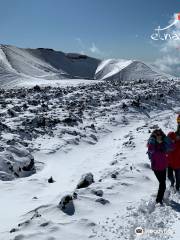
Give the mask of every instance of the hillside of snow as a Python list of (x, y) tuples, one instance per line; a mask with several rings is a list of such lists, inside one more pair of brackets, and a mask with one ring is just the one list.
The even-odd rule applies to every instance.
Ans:
[[(54, 87), (50, 86), (38, 86), (26, 88), (16, 88), (0, 89), (0, 139), (0, 236), (0, 240), (65, 240), (82, 240), (95, 239), (100, 240), (131, 239), (166, 240), (171, 239), (178, 240), (180, 236), (180, 202), (179, 193), (175, 193), (170, 189), (168, 179), (165, 197), (165, 206), (161, 207), (155, 205), (158, 183), (150, 167), (146, 145), (150, 133), (159, 125), (166, 133), (176, 128), (176, 116), (180, 109), (179, 105), (180, 97), (180, 82), (177, 78), (171, 80), (164, 78), (147, 80), (142, 78), (135, 80), (121, 81), (117, 78), (111, 78), (104, 81), (93, 81), (85, 84)], [(108, 68), (112, 73), (111, 77), (118, 72), (120, 67), (124, 72), (127, 67), (133, 68), (132, 63), (128, 62), (120, 64), (112, 62), (118, 67), (118, 71)], [(110, 64), (107, 62), (98, 69), (105, 77), (108, 73), (102, 70)], [(141, 227), (144, 231), (143, 236), (138, 236), (135, 232), (136, 227)], [(13, 71), (6, 60), (2, 60), (7, 67), (8, 71)]]
[(97, 67), (100, 62), (100, 60), (86, 56), (87, 55), (74, 54), (68, 53), (68, 54), (50, 49), (39, 48), (37, 49), (28, 49), (18, 48), (14, 46), (4, 45), (0, 45), (0, 83), (1, 85), (18, 80), (23, 79), (24, 83), (30, 81), (34, 81), (34, 85), (38, 83), (38, 81), (52, 80), (69, 79), (93, 79)]
[(114, 75), (119, 74), (120, 71), (125, 68), (132, 63), (132, 60), (125, 60), (121, 59), (117, 60), (113, 59), (108, 59), (101, 62), (96, 70), (96, 71), (95, 75), (97, 79), (107, 79), (114, 76)]
[(140, 80), (138, 79), (146, 80), (150, 80), (150, 81), (154, 79), (158, 80), (164, 78), (162, 79), (166, 79), (168, 78), (166, 74), (158, 73), (158, 71), (144, 63), (139, 61), (134, 60), (130, 60), (118, 59), (117, 60), (113, 59), (109, 59), (101, 62), (96, 71), (95, 76), (96, 79), (106, 80), (110, 79), (125, 80), (123, 81), (132, 80)]
[(115, 59), (100, 60), (95, 58), (89, 57), (85, 55), (73, 53), (65, 53), (51, 49), (42, 48), (34, 49), (25, 49), (7, 45), (0, 45), (0, 86), (4, 88), (9, 88), (22, 86), (29, 87), (27, 86), (44, 85), (48, 86), (50, 85), (59, 86), (67, 83), (72, 85), (76, 84), (78, 85), (81, 81), (84, 84), (89, 84), (89, 81), (118, 80), (122, 81), (137, 80), (141, 79), (144, 80), (155, 80), (173, 78), (162, 73), (160, 73), (153, 67), (137, 60)]

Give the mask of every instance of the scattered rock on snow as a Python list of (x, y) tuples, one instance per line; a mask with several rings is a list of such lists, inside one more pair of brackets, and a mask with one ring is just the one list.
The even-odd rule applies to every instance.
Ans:
[(75, 209), (73, 201), (73, 197), (71, 195), (67, 195), (63, 197), (62, 198), (59, 204), (59, 208), (65, 213), (68, 215), (74, 215), (75, 211)]
[(113, 160), (110, 164), (110, 165), (114, 165), (118, 163), (118, 161), (117, 160)]
[(92, 173), (88, 173), (82, 176), (80, 181), (77, 186), (77, 189), (84, 188), (85, 188), (92, 184), (93, 182), (94, 184), (94, 178)]
[(122, 144), (126, 147), (131, 148), (135, 148), (135, 143), (131, 140), (125, 142)]
[(98, 141), (97, 137), (93, 134), (90, 134), (89, 138), (90, 137), (95, 141), (97, 142)]
[(38, 85), (36, 85), (36, 87), (35, 85), (33, 89), (38, 92), (42, 91), (41, 90), (40, 86)]
[(73, 199), (77, 199), (78, 195), (75, 191), (73, 194)]
[(93, 189), (91, 192), (97, 196), (102, 197), (103, 195), (103, 191), (101, 190), (97, 190)]
[(101, 203), (103, 205), (110, 203), (109, 201), (103, 198), (100, 198), (96, 199), (96, 202)]
[(48, 183), (54, 183), (55, 182), (52, 176), (48, 179)]
[(15, 228), (14, 229), (13, 227), (10, 231), (10, 233), (14, 233), (15, 232), (19, 230)]
[(12, 109), (8, 109), (7, 112), (11, 117), (17, 117), (17, 113)]
[(68, 117), (69, 118), (65, 118), (64, 120), (61, 121), (66, 125), (71, 126), (77, 126), (78, 124), (77, 119)]
[(14, 178), (21, 177), (25, 177), (29, 176), (34, 173), (35, 173), (34, 158), (29, 151), (22, 146), (22, 145), (19, 144), (15, 146), (13, 145), (12, 147), (11, 145), (5, 148), (5, 150), (0, 153), (0, 180), (7, 181), (13, 180)]
[(40, 227), (45, 227), (49, 225), (51, 223), (49, 222), (45, 222), (41, 224), (40, 223)]
[(111, 174), (111, 178), (112, 178), (116, 179), (119, 173), (116, 171), (115, 172)]

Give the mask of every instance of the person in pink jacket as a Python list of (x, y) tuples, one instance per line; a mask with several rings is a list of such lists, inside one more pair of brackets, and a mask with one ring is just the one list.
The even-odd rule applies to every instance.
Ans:
[(157, 204), (158, 203), (163, 204), (163, 199), (166, 187), (166, 170), (168, 166), (168, 158), (167, 153), (172, 150), (173, 146), (171, 141), (170, 138), (167, 137), (161, 129), (157, 129), (153, 131), (148, 141), (147, 148), (148, 146), (148, 155), (151, 161), (151, 167), (153, 171), (159, 182), (159, 187), (156, 199)]
[(177, 118), (177, 129), (175, 132), (173, 131), (168, 134), (169, 137), (174, 144), (174, 147), (172, 152), (168, 153), (168, 177), (171, 183), (171, 185), (173, 188), (175, 183), (175, 188), (177, 193), (178, 192), (180, 191), (180, 113)]

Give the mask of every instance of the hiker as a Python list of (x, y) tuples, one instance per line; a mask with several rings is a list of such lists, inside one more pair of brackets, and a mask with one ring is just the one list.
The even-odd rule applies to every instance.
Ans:
[(168, 167), (168, 163), (167, 152), (171, 150), (172, 146), (172, 142), (171, 141), (164, 133), (161, 129), (157, 129), (153, 131), (148, 141), (147, 148), (148, 146), (148, 155), (151, 161), (151, 167), (154, 172), (155, 175), (159, 182), (159, 187), (156, 199), (156, 203), (164, 204), (163, 203), (163, 199), (166, 187), (166, 168)]
[[(168, 153), (168, 177), (171, 183), (171, 186), (174, 187), (174, 183), (175, 185), (176, 192), (180, 190), (180, 113), (177, 118), (177, 128), (176, 132), (170, 132), (168, 135), (172, 142), (173, 142), (174, 146), (173, 150), (172, 151)], [(174, 176), (175, 173), (175, 178)], [(176, 185), (175, 183), (176, 182)]]

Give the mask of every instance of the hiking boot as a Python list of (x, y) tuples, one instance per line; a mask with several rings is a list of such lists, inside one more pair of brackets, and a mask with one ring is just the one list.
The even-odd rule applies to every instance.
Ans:
[(160, 202), (156, 202), (155, 206), (156, 206), (159, 207), (157, 206), (161, 207), (165, 206), (164, 202), (162, 201)]
[(158, 199), (156, 199), (156, 203), (162, 205), (163, 203), (163, 201)]

